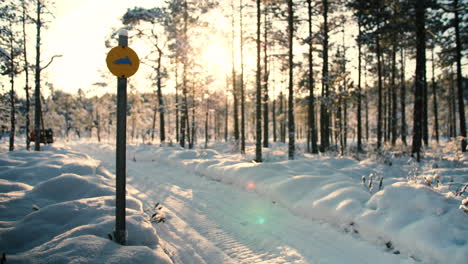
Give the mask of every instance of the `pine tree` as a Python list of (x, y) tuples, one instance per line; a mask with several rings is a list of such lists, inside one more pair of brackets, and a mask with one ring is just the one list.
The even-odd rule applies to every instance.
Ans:
[(295, 153), (295, 128), (294, 105), (294, 94), (293, 71), (294, 66), (293, 57), (293, 48), (294, 26), (294, 21), (293, 0), (288, 0), (288, 15), (289, 51), (289, 82), (288, 89), (289, 93), (288, 98), (288, 134), (289, 138), (288, 151), (288, 157), (290, 160), (294, 159)]
[(418, 162), (420, 159), (420, 154), (422, 145), (423, 127), (423, 114), (425, 75), (425, 65), (426, 61), (425, 54), (426, 45), (425, 30), (425, 11), (426, 5), (425, 0), (419, 0), (421, 1), (416, 1), (415, 6), (416, 32), (416, 67), (415, 88), (414, 95), (415, 99), (413, 119), (413, 133), (412, 154), (416, 153)]

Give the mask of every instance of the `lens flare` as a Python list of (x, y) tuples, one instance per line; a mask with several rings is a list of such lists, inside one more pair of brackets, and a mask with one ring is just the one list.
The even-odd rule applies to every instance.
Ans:
[(256, 185), (252, 182), (250, 182), (247, 184), (247, 188), (250, 190), (254, 190), (255, 186)]
[(256, 223), (259, 224), (264, 224), (265, 222), (265, 218), (261, 216), (257, 216)]

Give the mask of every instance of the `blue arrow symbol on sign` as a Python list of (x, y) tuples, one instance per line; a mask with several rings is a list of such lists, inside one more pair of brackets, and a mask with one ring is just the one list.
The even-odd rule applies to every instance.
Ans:
[(113, 64), (125, 64), (132, 65), (132, 63), (127, 55), (126, 58), (124, 58), (118, 59), (113, 62)]

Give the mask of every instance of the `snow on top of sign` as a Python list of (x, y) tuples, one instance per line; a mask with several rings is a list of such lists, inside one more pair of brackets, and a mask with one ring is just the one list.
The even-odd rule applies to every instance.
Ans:
[(128, 36), (128, 30), (124, 28), (122, 28), (117, 31), (117, 35)]

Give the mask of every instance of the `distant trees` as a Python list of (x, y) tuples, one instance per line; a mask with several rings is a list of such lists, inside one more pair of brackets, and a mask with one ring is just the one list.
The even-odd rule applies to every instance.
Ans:
[(21, 72), (18, 58), (22, 53), (21, 44), (19, 32), (15, 31), (15, 27), (18, 22), (17, 6), (12, 2), (10, 3), (4, 3), (0, 8), (0, 18), (2, 22), (0, 26), (0, 74), (9, 76), (10, 86), (10, 133), (9, 150), (12, 151), (14, 150), (16, 128), (15, 89), (15, 77)]
[[(312, 153), (336, 151), (345, 156), (350, 152), (381, 151), (389, 148), (407, 151), (407, 144), (411, 144), (411, 152), (420, 157), (429, 145), (431, 132), (435, 140), (440, 141), (445, 137), (460, 140), (460, 150), (466, 151), (465, 105), (463, 87), (462, 59), (466, 53), (465, 43), (468, 35), (463, 30), (468, 18), (462, 14), (467, 5), (462, 1), (429, 0), (419, 1), (377, 0), (321, 1), (230, 0), (227, 4), (221, 1), (170, 0), (155, 8), (131, 8), (123, 15), (122, 22), (133, 30), (135, 38), (151, 42), (149, 55), (141, 59), (153, 69), (150, 77), (154, 90), (153, 94), (132, 89), (129, 111), (130, 132), (135, 140), (149, 141), (159, 132), (160, 142), (176, 140), (181, 147), (193, 148), (204, 135), (206, 145), (213, 138), (232, 142), (232, 151), (246, 154), (246, 141), (255, 149), (254, 161), (261, 162), (265, 159), (264, 151), (277, 141), (288, 144), (288, 158), (292, 159), (302, 150)], [(40, 129), (42, 103), (47, 116), (57, 121), (54, 125), (67, 137), (74, 133), (81, 136), (96, 135), (100, 141), (112, 132), (112, 95), (92, 98), (64, 94), (64, 101), (56, 98), (58, 91), (45, 101), (41, 102), (40, 84), (41, 80), (41, 32), (44, 1), (36, 1), (35, 18), (28, 17), (29, 2), (7, 1), (20, 4), (9, 13), (15, 14), (13, 50), (8, 33), (8, 21), (6, 17), (1, 21), (2, 72), (9, 81), (8, 86), (10, 102), (16, 100), (10, 69), (15, 69), (13, 74), (25, 73), (26, 109), (10, 111), (16, 104), (8, 105), (8, 119), (28, 110), (28, 67), (26, 25), (32, 21), (36, 27), (36, 108), (36, 129)], [(229, 44), (230, 49), (225, 63), (228, 70), (220, 77), (207, 69), (200, 58), (211, 35), (217, 35), (221, 31), (218, 41)], [(213, 22), (213, 15), (226, 15), (226, 21)], [(91, 106), (94, 104), (106, 105), (105, 110)], [(227, 23), (219, 29), (214, 23)], [(430, 69), (430, 83), (426, 69)], [(29, 121), (26, 115), (26, 132)], [(12, 122), (8, 128), (15, 130)]]

